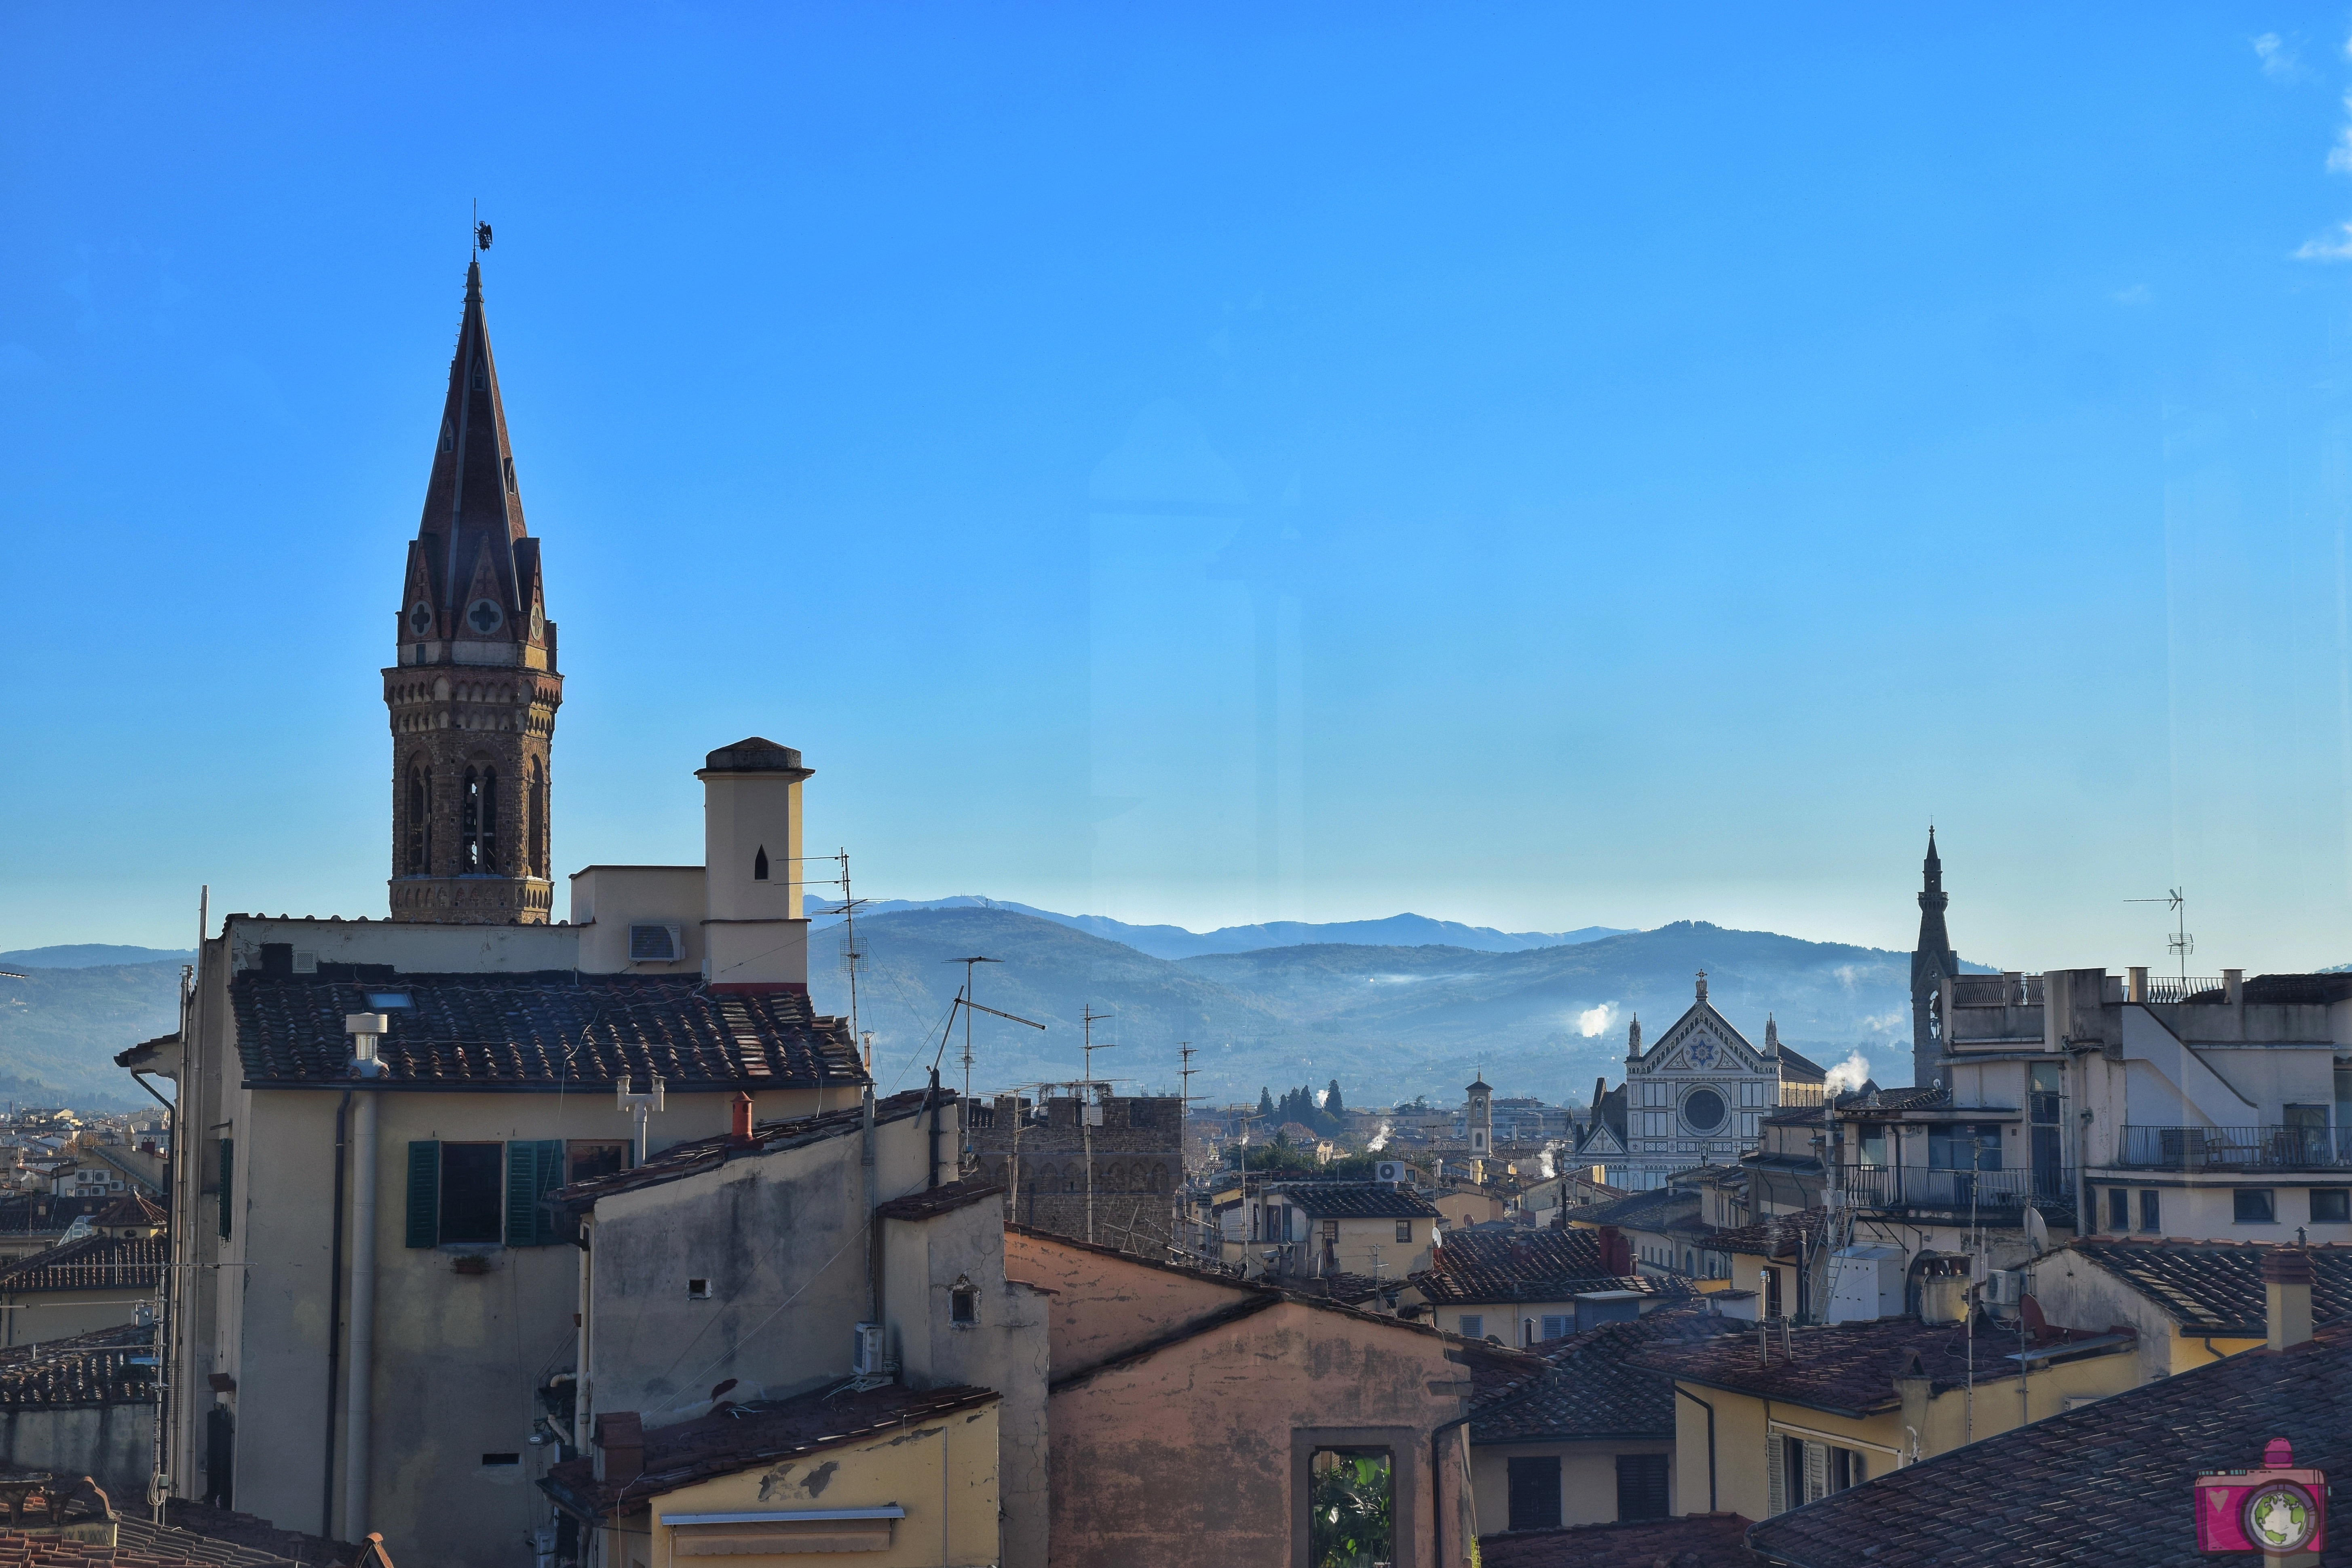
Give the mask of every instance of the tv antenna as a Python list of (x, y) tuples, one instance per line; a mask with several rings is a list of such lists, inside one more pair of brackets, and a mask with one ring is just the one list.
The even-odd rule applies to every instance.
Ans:
[[(964, 1011), (964, 1038), (961, 1062), (964, 1082), (963, 1092), (966, 1104), (970, 1102), (971, 1072), (973, 1061), (971, 1011)], [(969, 1007), (973, 989), (973, 980), (977, 964), (982, 963), (999, 963), (1003, 961), (984, 956), (969, 956), (964, 958), (943, 961), (950, 963), (962, 963), (967, 968), (967, 983), (961, 994)], [(967, 1145), (969, 1145), (969, 1130), (967, 1130)]]
[(1112, 1014), (1095, 1014), (1088, 1003), (1084, 1008), (1082, 1015), (1084, 1032), (1084, 1076), (1089, 1086), (1094, 1082), (1091, 1066), (1091, 1052), (1097, 1048), (1117, 1048), (1115, 1045), (1096, 1046), (1091, 1040), (1091, 1026), (1093, 1023), (1113, 1017)]
[[(871, 953), (858, 940), (855, 929), (855, 915), (870, 902), (851, 897), (849, 858), (845, 847), (833, 857), (814, 858), (835, 860), (840, 866), (838, 883), (842, 894), (839, 902), (818, 912), (843, 917), (844, 931), (840, 948), (840, 968), (846, 977), (849, 999), (849, 1022), (853, 1040), (864, 1039), (859, 1030), (858, 974), (866, 965)], [(867, 1041), (867, 1069), (870, 1075), (870, 1041)]]
[(2161, 898), (2132, 899), (2123, 901), (2136, 903), (2165, 903), (2176, 915), (2176, 932), (2168, 939), (2169, 952), (2178, 957), (2180, 964), (2180, 976), (2185, 985), (2187, 979), (2187, 958), (2194, 952), (2194, 936), (2185, 931), (2185, 891), (2177, 886)]

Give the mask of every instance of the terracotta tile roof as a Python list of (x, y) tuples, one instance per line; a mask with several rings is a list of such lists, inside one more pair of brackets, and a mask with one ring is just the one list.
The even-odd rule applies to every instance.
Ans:
[(1280, 1195), (1288, 1203), (1302, 1209), (1312, 1218), (1402, 1218), (1439, 1216), (1440, 1211), (1432, 1202), (1409, 1190), (1381, 1183), (1300, 1183), (1297, 1184), (1268, 1184), (1266, 1196)]
[(540, 1484), (558, 1503), (574, 1513), (610, 1517), (615, 1509), (625, 1515), (643, 1512), (653, 1497), (699, 1481), (857, 1441), (993, 1402), (1001, 1396), (994, 1391), (968, 1384), (918, 1391), (896, 1384), (865, 1391), (814, 1392), (782, 1400), (724, 1405), (689, 1422), (644, 1431), (644, 1474), (624, 1484), (597, 1481), (593, 1456), (556, 1464)]
[(1562, 1211), (1576, 1226), (1613, 1226), (1622, 1228), (1657, 1228), (1675, 1219), (1696, 1215), (1700, 1200), (1695, 1193), (1673, 1187), (1638, 1193), (1612, 1202)]
[[(240, 1562), (293, 1562), (310, 1565), (352, 1564), (363, 1549), (355, 1544), (275, 1527), (271, 1521), (175, 1497), (167, 1500), (164, 1529), (172, 1539), (192, 1536), (202, 1542), (247, 1552)], [(158, 1528), (136, 1518), (126, 1521), (142, 1531), (154, 1531)]]
[(1008, 1190), (1004, 1183), (969, 1178), (919, 1191), (878, 1204), (874, 1211), (878, 1217), (912, 1221), (919, 1221), (944, 1215), (1003, 1194)]
[(153, 1330), (126, 1324), (57, 1340), (0, 1349), (0, 1408), (70, 1408), (154, 1403)]
[[(2262, 1258), (2273, 1248), (2265, 1244), (2164, 1240), (2076, 1239), (2061, 1253), (2044, 1256), (2036, 1268), (2047, 1268), (2067, 1256), (2078, 1257), (2116, 1275), (2183, 1326), (2184, 1332), (2265, 1337), (2266, 1298), (2261, 1276)], [(2313, 1306), (2315, 1321), (2322, 1324), (2352, 1315), (2352, 1244), (2307, 1247), (2314, 1276)]]
[(1717, 1251), (1776, 1258), (1796, 1257), (1801, 1246), (1814, 1245), (1820, 1241), (1826, 1210), (1810, 1209), (1797, 1213), (1773, 1215), (1744, 1226), (1717, 1230), (1708, 1240), (1709, 1247)]
[[(1931, 1378), (1932, 1393), (1940, 1394), (1968, 1383), (1970, 1350), (1968, 1335), (1961, 1325), (1927, 1325), (1906, 1317), (1862, 1322), (1796, 1328), (1789, 1332), (1787, 1354), (1778, 1330), (1760, 1331), (1766, 1349), (1759, 1355), (1759, 1329), (1685, 1345), (1655, 1346), (1630, 1356), (1628, 1363), (1687, 1381), (1856, 1417), (1900, 1406), (1895, 1378), (1915, 1367)], [(2017, 1375), (2019, 1363), (2009, 1358), (2016, 1341), (2007, 1334), (1978, 1334), (1973, 1349), (1973, 1381), (1979, 1386)], [(2039, 1345), (2104, 1337), (2057, 1330)]]
[(804, 994), (711, 994), (696, 976), (578, 973), (567, 971), (511, 973), (403, 974), (384, 966), (322, 964), (316, 977), (239, 973), (230, 986), (245, 1081), (271, 1087), (351, 1082), (346, 1015), (373, 1011), (367, 994), (396, 989), (408, 994), (410, 1006), (386, 1010), (392, 1024), (380, 1047), (385, 1083), (404, 1087), (609, 1088), (622, 1076), (662, 1075), (671, 1090), (855, 1085), (866, 1080), (843, 1020), (815, 1016)]
[[(2125, 1392), (1885, 1475), (1754, 1526), (1748, 1537), (1761, 1562), (1789, 1568), (2047, 1568), (2097, 1563), (2145, 1568), (2189, 1568), (2216, 1561), (2197, 1552), (2191, 1483), (2199, 1471), (2258, 1468), (2266, 1440), (2281, 1436), (2293, 1443), (2295, 1465), (2329, 1472), (2340, 1500), (2352, 1468), (2352, 1321), (2324, 1328), (2312, 1342), (2283, 1352), (2255, 1350)], [(2326, 1568), (2352, 1568), (2352, 1532), (2333, 1531)]]
[(142, 1194), (134, 1191), (112, 1202), (93, 1215), (93, 1224), (100, 1226), (163, 1226), (167, 1219), (166, 1212)]
[(1687, 1289), (1672, 1280), (1609, 1274), (1602, 1260), (1598, 1231), (1580, 1229), (1554, 1230), (1511, 1226), (1493, 1231), (1475, 1230), (1452, 1233), (1436, 1251), (1433, 1268), (1409, 1277), (1430, 1302), (1440, 1305), (1560, 1300), (1581, 1291), (1630, 1289), (1662, 1298), (1686, 1295)]
[(1484, 1568), (1750, 1568), (1753, 1563), (1741, 1540), (1750, 1522), (1735, 1513), (1697, 1513), (1679, 1518), (1483, 1535), (1477, 1542)]
[[(623, 1192), (657, 1185), (719, 1166), (730, 1159), (800, 1147), (857, 1132), (862, 1128), (863, 1108), (855, 1105), (841, 1110), (756, 1124), (751, 1144), (737, 1144), (726, 1134), (678, 1143), (652, 1156), (646, 1163), (568, 1184), (544, 1195), (541, 1202), (574, 1212), (585, 1212), (599, 1199)], [(929, 1090), (916, 1089), (876, 1101), (877, 1126), (923, 1113)], [(954, 1101), (952, 1091), (941, 1090), (942, 1111), (951, 1124)]]
[(1484, 1405), (1470, 1424), (1474, 1445), (1619, 1436), (1672, 1437), (1676, 1428), (1672, 1381), (1626, 1364), (1629, 1355), (1654, 1345), (1687, 1343), (1737, 1331), (1738, 1323), (1709, 1314), (1695, 1303), (1688, 1307), (1662, 1307), (1636, 1320), (1609, 1324), (1535, 1347), (1549, 1366), (1544, 1375), (1511, 1394)]
[(167, 1242), (161, 1236), (133, 1238), (96, 1236), (47, 1248), (0, 1269), (0, 1291), (18, 1292), (87, 1289), (153, 1289), (166, 1258)]
[(0, 1564), (7, 1568), (286, 1568), (300, 1560), (153, 1524), (117, 1511), (117, 1543), (111, 1547), (74, 1541), (31, 1536), (0, 1529)]

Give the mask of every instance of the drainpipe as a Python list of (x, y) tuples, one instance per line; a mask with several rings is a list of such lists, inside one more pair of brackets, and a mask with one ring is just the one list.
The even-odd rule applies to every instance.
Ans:
[(341, 1310), (341, 1279), (344, 1231), (343, 1202), (346, 1173), (348, 1119), (353, 1092), (345, 1089), (336, 1114), (334, 1171), (332, 1188), (329, 1312), (327, 1316), (328, 1347), (326, 1411), (322, 1446), (324, 1454), (320, 1535), (334, 1539), (333, 1520), (337, 1404), (341, 1343), (338, 1334)]
[[(372, 1416), (373, 1336), (376, 1259), (378, 1094), (358, 1096), (352, 1142), (352, 1254), (349, 1340), (344, 1530), (347, 1537), (363, 1535), (369, 1525)], [(389, 1026), (384, 1015), (347, 1016), (346, 1028), (354, 1037), (353, 1075), (373, 1080), (381, 1069), (376, 1056), (377, 1040)]]
[[(1445, 1435), (1472, 1418), (1465, 1414), (1433, 1429), (1431, 1439), (1433, 1563), (1442, 1568), (1445, 1561), (1444, 1543), (1444, 1517), (1442, 1487), (1444, 1469), (1441, 1444)], [(1463, 1484), (1470, 1484), (1466, 1477)]]
[(1717, 1511), (1717, 1489), (1716, 1414), (1711, 1404), (1690, 1393), (1676, 1381), (1674, 1387), (1676, 1394), (1700, 1405), (1706, 1413), (1709, 1496), (1709, 1513)]

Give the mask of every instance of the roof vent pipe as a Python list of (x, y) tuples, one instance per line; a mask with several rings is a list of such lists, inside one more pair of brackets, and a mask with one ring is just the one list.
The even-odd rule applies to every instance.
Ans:
[(380, 1075), (383, 1067), (378, 1055), (381, 1037), (388, 1031), (389, 1016), (382, 1013), (358, 1013), (345, 1016), (345, 1027), (352, 1041), (352, 1075), (358, 1078), (372, 1079)]

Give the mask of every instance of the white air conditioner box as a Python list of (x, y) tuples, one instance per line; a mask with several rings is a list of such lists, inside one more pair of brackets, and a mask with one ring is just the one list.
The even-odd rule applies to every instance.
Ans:
[(2025, 1289), (2025, 1277), (2022, 1270), (1995, 1268), (1990, 1271), (1985, 1286), (1979, 1293), (1979, 1299), (1988, 1304), (2011, 1310), (2018, 1309)]
[(1375, 1180), (1382, 1183), (1400, 1184), (1406, 1180), (1407, 1167), (1402, 1161), (1380, 1161), (1375, 1164)]
[(854, 1325), (853, 1372), (859, 1378), (885, 1376), (886, 1330), (884, 1324), (874, 1322), (860, 1322)]
[(1830, 1294), (1827, 1321), (1832, 1324), (1901, 1316), (1904, 1312), (1905, 1255), (1901, 1247), (1885, 1244), (1858, 1244), (1836, 1250), (1829, 1259)]
[(633, 963), (674, 963), (683, 958), (682, 926), (674, 924), (633, 923), (629, 927), (629, 961)]

